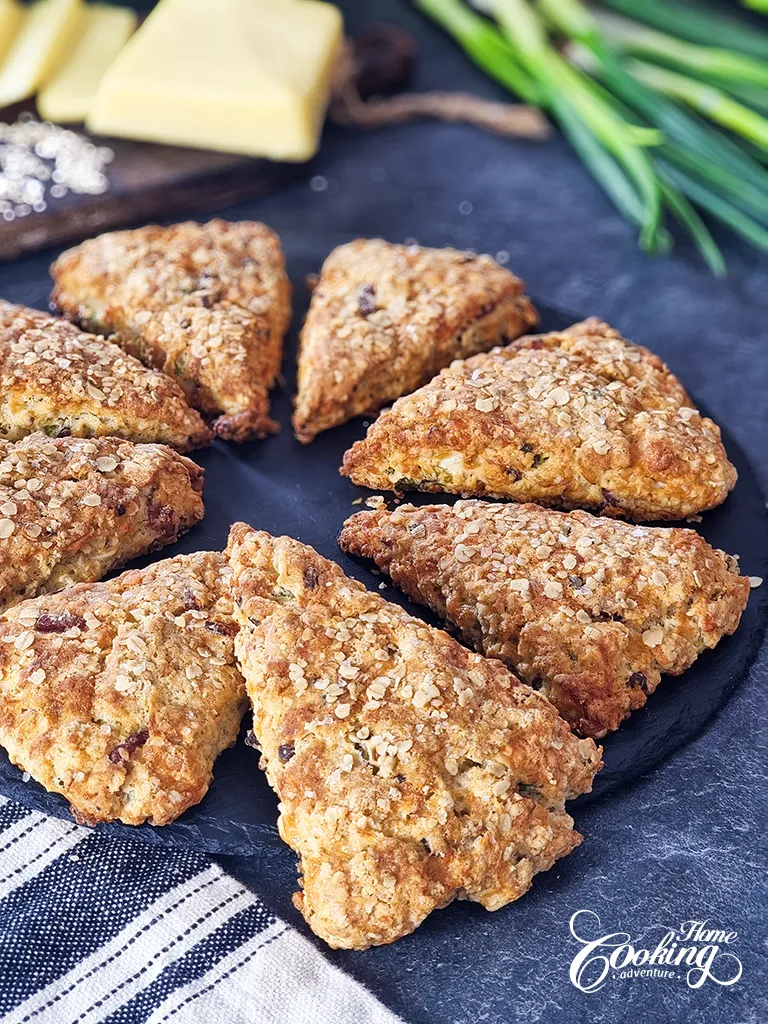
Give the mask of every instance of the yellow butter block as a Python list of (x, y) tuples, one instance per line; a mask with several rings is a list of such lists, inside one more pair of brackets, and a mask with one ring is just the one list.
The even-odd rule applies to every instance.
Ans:
[(38, 95), (37, 104), (39, 113), (47, 120), (63, 123), (84, 121), (92, 105), (103, 76), (136, 28), (138, 18), (133, 9), (94, 4), (87, 6), (83, 31), (68, 57)]
[(341, 46), (343, 25), (340, 12), (333, 5), (315, 0), (162, 0), (126, 45), (102, 79), (86, 123), (90, 129), (99, 133), (295, 161), (308, 160), (316, 151), (329, 97), (331, 79)]
[(82, 0), (38, 0), (29, 7), (21, 27), (0, 70), (0, 107), (22, 100), (30, 96), (56, 71), (75, 43), (84, 15)]
[(24, 15), (22, 6), (14, 0), (0, 0), (0, 68), (21, 26)]

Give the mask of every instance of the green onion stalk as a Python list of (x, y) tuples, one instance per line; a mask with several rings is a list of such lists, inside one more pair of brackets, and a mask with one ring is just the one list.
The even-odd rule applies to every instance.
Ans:
[(493, 0), (491, 12), (528, 73), (546, 94), (545, 104), (572, 141), (578, 133), (583, 148), (588, 133), (612, 158), (611, 173), (607, 163), (593, 155), (592, 167), (603, 171), (600, 181), (615, 201), (619, 172), (625, 176), (624, 191), (628, 196), (627, 186), (636, 190), (640, 205), (633, 204), (639, 221), (641, 246), (650, 252), (665, 251), (668, 240), (661, 223), (662, 195), (660, 184), (645, 149), (663, 142), (663, 136), (656, 130), (624, 120), (603, 97), (589, 77), (570, 65), (551, 45), (541, 19), (525, 0)]
[(681, 100), (710, 119), (768, 150), (768, 119), (733, 99), (720, 89), (685, 76), (638, 60), (633, 60), (627, 63), (627, 70), (641, 81), (663, 94)]
[(768, 61), (716, 46), (707, 46), (691, 43), (614, 15), (603, 14), (598, 16), (598, 23), (604, 35), (619, 49), (625, 53), (676, 68), (696, 76), (718, 81), (725, 84), (731, 81), (745, 85), (768, 87)]
[[(594, 13), (579, 0), (525, 0), (482, 0), (489, 19), (471, 10), (460, 0), (415, 0), (418, 6), (442, 25), (482, 67), (526, 101), (548, 110), (582, 161), (624, 217), (639, 228), (641, 246), (652, 252), (666, 252), (672, 241), (663, 219), (666, 211), (687, 231), (714, 274), (724, 273), (724, 260), (697, 207), (763, 250), (768, 237), (768, 143), (768, 121), (726, 86), (724, 70), (746, 60), (740, 53), (733, 65), (708, 52), (709, 67), (724, 73), (706, 83), (698, 46), (688, 47), (689, 65), (678, 62), (689, 74), (670, 69), (671, 60), (654, 56), (661, 64), (628, 59), (624, 50), (631, 35), (625, 20)], [(750, 57), (751, 77), (736, 87), (764, 96), (768, 108), (768, 90)], [(566, 57), (550, 43), (550, 29), (567, 36)], [(684, 18), (700, 6), (677, 0), (667, 5)], [(670, 19), (665, 16), (657, 27), (672, 30)], [(693, 68), (689, 51), (696, 51), (699, 69)], [(713, 39), (701, 34), (696, 42), (711, 45)], [(622, 0), (610, 0), (610, 6), (622, 8)]]
[[(700, 0), (600, 0), (603, 5), (676, 37), (706, 46), (712, 46), (748, 54), (763, 60), (768, 60), (768, 36), (754, 31), (735, 18)], [(758, 0), (765, 8), (768, 4), (765, 0)]]

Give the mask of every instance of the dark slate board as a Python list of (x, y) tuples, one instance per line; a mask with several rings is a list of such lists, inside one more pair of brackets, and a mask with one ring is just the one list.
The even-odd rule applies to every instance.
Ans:
[[(357, 510), (352, 501), (371, 492), (355, 487), (337, 473), (344, 451), (364, 434), (366, 423), (360, 420), (326, 433), (309, 446), (299, 445), (290, 434), (289, 419), (295, 380), (296, 331), (307, 304), (302, 275), (317, 270), (324, 253), (318, 252), (310, 263), (307, 256), (292, 259), (297, 315), (289, 338), (284, 366), (286, 386), (274, 395), (274, 411), (284, 428), (278, 436), (239, 447), (221, 442), (194, 457), (206, 470), (206, 517), (202, 523), (163, 555), (224, 547), (231, 523), (241, 519), (270, 532), (290, 534), (340, 562), (348, 573), (376, 590), (384, 577), (372, 575), (367, 565), (341, 553), (335, 541), (344, 519)], [(768, 585), (753, 592), (738, 632), (704, 655), (681, 678), (666, 678), (646, 705), (605, 741), (605, 767), (596, 780), (593, 792), (571, 805), (598, 799), (644, 774), (698, 734), (743, 677), (758, 648), (768, 620)], [(130, 834), (153, 842), (193, 848), (215, 854), (252, 855), (263, 844), (280, 843), (276, 829), (276, 799), (257, 767), (258, 754), (243, 743), (248, 715), (237, 744), (218, 758), (213, 783), (205, 799), (173, 824), (162, 828), (115, 825), (101, 826), (116, 834)], [(740, 555), (743, 572), (768, 578), (768, 515), (756, 481), (742, 450), (725, 434), (726, 449), (739, 472), (739, 482), (724, 506), (705, 515), (703, 523), (695, 527), (715, 546)], [(20, 773), (0, 751), (0, 793), (30, 807), (64, 818), (69, 816), (64, 798), (46, 792), (32, 780), (24, 782)], [(389, 585), (383, 595), (435, 625), (437, 621)], [(543, 330), (561, 328), (569, 322), (560, 312), (540, 306)], [(408, 500), (426, 503), (442, 500), (440, 495), (409, 495)]]

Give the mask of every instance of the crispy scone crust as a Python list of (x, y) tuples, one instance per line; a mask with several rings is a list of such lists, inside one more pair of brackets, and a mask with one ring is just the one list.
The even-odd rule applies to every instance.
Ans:
[(387, 403), (423, 385), (454, 359), (466, 357), (516, 338), (537, 324), (538, 317), (524, 290), (523, 282), (488, 256), (453, 250), (391, 244), (379, 239), (362, 239), (337, 247), (324, 262), (301, 335), (294, 429), (299, 441), (309, 442), (319, 433), (359, 415), (375, 413)]
[(180, 387), (166, 375), (147, 368), (106, 339), (85, 333), (66, 321), (32, 309), (0, 300), (0, 439), (17, 440), (37, 430), (52, 436), (96, 437), (109, 435), (139, 442), (159, 442), (184, 451), (210, 444), (213, 436), (196, 411), (190, 408)]
[(397, 401), (346, 454), (341, 472), (360, 485), (404, 491), (414, 489), (506, 498), (566, 508), (584, 507), (635, 520), (680, 519), (720, 504), (735, 484), (736, 474), (721, 443), (719, 427), (696, 410), (679, 382), (660, 359), (643, 347), (632, 344), (605, 323), (592, 318), (562, 332), (522, 338), (507, 347), (452, 364), (420, 390)]
[(216, 219), (205, 224), (186, 222), (168, 227), (152, 226), (101, 235), (63, 253), (50, 268), (55, 284), (51, 302), (68, 317), (88, 330), (114, 335), (112, 340), (143, 362), (164, 371), (180, 384), (191, 404), (213, 420), (214, 433), (224, 438), (240, 442), (276, 431), (278, 427), (269, 417), (269, 393), (280, 368), (283, 338), (290, 319), (290, 285), (278, 236), (261, 222), (230, 222)]
[(0, 741), (13, 761), (49, 790), (65, 796), (77, 821), (87, 824), (118, 820), (128, 824), (167, 824), (203, 798), (208, 788), (216, 755), (235, 741), (246, 702), (243, 680), (234, 662), (232, 609), (226, 560), (221, 554), (203, 552), (157, 562), (145, 570), (130, 571), (109, 582), (75, 586), (56, 595), (40, 597), (12, 609), (0, 621)]
[(137, 445), (115, 438), (80, 439), (66, 438), (53, 439), (34, 433), (16, 444), (0, 441), (0, 612), (35, 594), (55, 592), (74, 583), (94, 581), (133, 558), (171, 543), (203, 518), (203, 470), (192, 461), (161, 445)]
[(458, 627), (461, 637), (486, 655), (506, 661), (522, 679), (543, 692), (578, 732), (597, 738), (618, 727), (633, 710), (642, 707), (659, 682), (661, 673), (681, 674), (699, 654), (736, 629), (750, 592), (749, 578), (739, 576), (736, 560), (711, 546), (693, 530), (634, 526), (582, 512), (560, 513), (532, 505), (510, 505), (461, 500), (456, 505), (412, 506), (358, 513), (345, 523), (339, 545), (346, 551), (374, 559), (411, 598), (426, 605)]
[(339, 567), (293, 539), (272, 537), (237, 523), (229, 536), (238, 633), (236, 651), (254, 709), (254, 727), (268, 779), (280, 798), (280, 834), (301, 857), (302, 891), (293, 898), (312, 929), (334, 948), (360, 948), (390, 942), (414, 930), (431, 911), (459, 898), (473, 899), (492, 911), (525, 893), (535, 872), (547, 869), (582, 841), (564, 807), (565, 800), (589, 790), (601, 756), (591, 740), (577, 740), (547, 699), (522, 684), (500, 663), (471, 653), (441, 631), (429, 627), (345, 576)]

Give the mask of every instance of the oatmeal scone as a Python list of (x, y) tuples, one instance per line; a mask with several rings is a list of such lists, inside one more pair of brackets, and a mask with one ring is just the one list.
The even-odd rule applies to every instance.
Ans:
[(537, 324), (537, 315), (524, 290), (523, 282), (488, 256), (454, 250), (392, 244), (379, 239), (360, 239), (334, 249), (324, 263), (301, 334), (294, 429), (299, 441), (308, 442), (321, 432), (359, 415), (374, 413), (393, 400), (420, 387), (456, 358), (466, 357), (517, 337)]
[(531, 505), (498, 504), (479, 501), (460, 501), (453, 506), (439, 505), (361, 512), (346, 521), (339, 540), (343, 550), (374, 559), (412, 599), (426, 605), (457, 627), (462, 638), (487, 656), (504, 660), (523, 680), (546, 695), (577, 732), (598, 738), (617, 728), (631, 712), (643, 706), (664, 673), (680, 674), (705, 650), (736, 630), (750, 591), (749, 579), (739, 575), (736, 560), (711, 546), (692, 529), (639, 527), (582, 512), (562, 513)]
[(85, 329), (112, 336), (112, 340), (144, 363), (164, 371), (179, 383), (191, 404), (211, 420), (215, 434), (238, 443), (279, 429), (269, 417), (269, 393), (280, 368), (283, 338), (290, 319), (290, 285), (278, 236), (261, 222), (228, 222), (217, 219), (204, 224), (187, 222), (165, 227), (155, 225), (101, 235), (63, 253), (52, 266), (54, 307)]
[(602, 321), (590, 319), (561, 332), (522, 338), (508, 346), (452, 364), (420, 390), (399, 400), (370, 427), (367, 436), (346, 452), (341, 472), (357, 484), (379, 489), (445, 491), (470, 496), (490, 496), (568, 508), (583, 507), (634, 520), (680, 519), (721, 504), (736, 482), (736, 473), (722, 445), (719, 427), (695, 409), (679, 381), (656, 355), (628, 341)]
[(254, 710), (254, 731), (262, 753), (261, 764), (280, 799), (279, 834), (299, 854), (302, 890), (293, 900), (313, 930), (334, 948), (360, 948), (390, 942), (413, 931), (430, 912), (458, 899), (472, 899), (492, 911), (523, 895), (536, 872), (545, 870), (582, 841), (564, 807), (565, 800), (589, 790), (602, 761), (592, 740), (577, 740), (546, 698), (520, 683), (502, 664), (469, 652), (446, 634), (428, 626), (345, 576), (339, 567), (291, 538), (276, 538), (237, 523), (229, 536), (235, 612), (240, 628), (235, 648)]
[(130, 571), (108, 582), (79, 585), (20, 604), (0, 618), (0, 742), (12, 761), (49, 790), (65, 796), (77, 821), (88, 824), (118, 820), (127, 824), (166, 825), (203, 798), (208, 788), (216, 755), (235, 741), (246, 702), (244, 684), (234, 660), (232, 607), (226, 559), (219, 553), (200, 553), (159, 561), (146, 569)]
[(212, 434), (197, 412), (190, 408), (181, 389), (166, 375), (149, 369), (106, 339), (83, 332), (69, 322), (29, 308), (0, 300), (0, 439), (17, 440), (36, 430), (52, 436), (96, 437), (110, 435), (138, 442), (158, 442), (182, 452), (212, 443)]
[(192, 461), (161, 445), (137, 445), (115, 438), (49, 438), (42, 434), (33, 434), (16, 443), (0, 441), (0, 611), (37, 594), (57, 591), (74, 583), (94, 581), (133, 558), (171, 543), (203, 518), (203, 470)]

